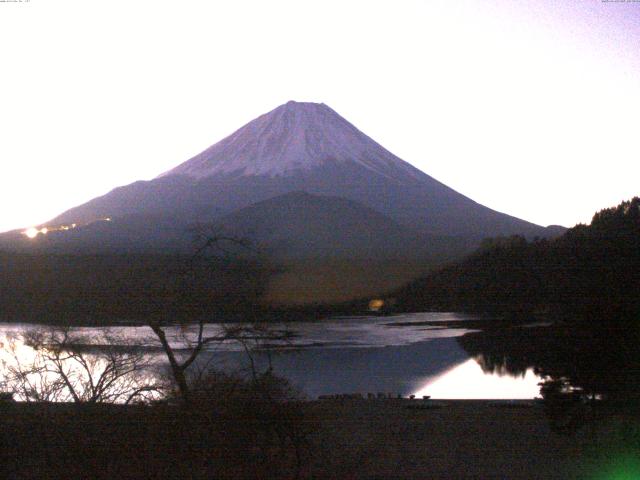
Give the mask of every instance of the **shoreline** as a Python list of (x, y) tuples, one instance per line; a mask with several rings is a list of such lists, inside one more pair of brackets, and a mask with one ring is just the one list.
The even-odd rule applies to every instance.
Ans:
[[(542, 403), (534, 400), (427, 400), (389, 399), (385, 400), (325, 400), (310, 402), (309, 408), (320, 420), (321, 429), (316, 434), (316, 447), (326, 463), (336, 470), (336, 478), (368, 479), (373, 478), (442, 479), (461, 478), (495, 479), (530, 479), (535, 478), (554, 479), (585, 478), (598, 453), (594, 445), (597, 439), (587, 428), (572, 435), (562, 435), (551, 431)], [(410, 408), (417, 405), (430, 403), (432, 408)], [(327, 471), (321, 478), (331, 478), (330, 471)], [(332, 445), (324, 453), (321, 446)], [(323, 469), (320, 462), (314, 468)]]
[[(327, 479), (344, 478), (355, 480), (396, 478), (413, 479), (505, 479), (570, 479), (588, 478), (590, 468), (602, 459), (596, 446), (606, 445), (609, 453), (611, 444), (603, 441), (607, 425), (598, 425), (599, 432), (586, 428), (571, 435), (562, 435), (551, 431), (542, 403), (526, 400), (501, 401), (487, 400), (430, 400), (388, 399), (380, 400), (341, 399), (296, 402), (303, 414), (299, 422), (311, 426), (301, 478)], [(163, 406), (155, 407), (73, 404), (24, 404), (16, 402), (0, 403), (5, 433), (10, 432), (13, 439), (24, 439), (11, 447), (26, 456), (31, 445), (30, 434), (33, 428), (53, 431), (81, 428), (88, 446), (97, 441), (107, 449), (104, 453), (110, 459), (109, 449), (137, 448), (144, 443), (147, 455), (153, 455), (156, 438), (147, 444), (148, 426), (165, 418), (180, 419), (179, 407)], [(439, 408), (414, 409), (410, 406), (431, 402)], [(114, 425), (122, 430), (110, 433)]]

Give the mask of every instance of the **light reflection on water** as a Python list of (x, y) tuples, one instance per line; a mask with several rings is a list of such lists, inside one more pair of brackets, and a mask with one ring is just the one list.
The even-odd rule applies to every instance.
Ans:
[[(473, 320), (478, 318), (452, 313), (415, 313), (406, 315), (332, 318), (316, 322), (297, 322), (272, 325), (279, 330), (290, 330), (294, 335), (286, 342), (276, 343), (268, 354), (263, 352), (256, 355), (257, 364), (265, 369), (270, 362), (276, 373), (287, 378), (311, 399), (321, 394), (384, 392), (406, 396), (413, 394), (417, 396), (430, 395), (434, 398), (532, 398), (537, 395), (539, 378), (529, 372), (522, 378), (485, 374), (475, 360), (471, 359), (455, 339), (473, 329), (439, 327), (422, 323)], [(213, 345), (205, 355), (216, 359), (213, 364), (223, 369), (238, 370), (247, 360), (241, 346), (233, 342), (228, 342), (223, 345)], [(138, 327), (113, 327), (110, 331), (138, 341), (149, 348), (149, 355), (159, 355), (159, 344), (148, 326)], [(22, 324), (0, 324), (0, 343), (7, 344), (7, 334), (15, 334), (34, 325)], [(168, 337), (173, 347), (185, 347), (179, 335), (195, 328), (194, 326), (168, 328)], [(221, 332), (221, 324), (207, 324), (205, 335), (213, 335)], [(20, 359), (29, 362), (29, 347), (20, 346)], [(94, 328), (84, 327), (79, 330), (90, 338)]]
[(513, 376), (508, 374), (484, 373), (479, 363), (471, 358), (457, 365), (436, 378), (429, 380), (418, 390), (414, 394), (418, 398), (428, 395), (435, 399), (531, 399), (538, 396), (540, 389), (538, 385), (543, 379), (534, 373), (532, 369), (528, 369), (524, 376)]

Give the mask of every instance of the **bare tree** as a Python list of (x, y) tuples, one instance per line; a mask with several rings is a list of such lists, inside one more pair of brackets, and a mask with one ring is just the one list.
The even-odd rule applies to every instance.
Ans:
[(67, 327), (41, 327), (23, 332), (12, 339), (6, 349), (10, 358), (3, 360), (6, 388), (16, 394), (22, 401), (57, 401), (123, 403), (148, 400), (159, 395), (162, 388), (157, 376), (151, 369), (151, 360), (139, 345), (106, 329), (93, 332), (91, 338)]
[[(269, 355), (269, 370), (271, 370), (271, 362), (269, 353), (270, 343), (287, 341), (291, 337), (291, 333), (285, 329), (275, 329), (266, 324), (260, 323), (237, 323), (219, 326), (214, 334), (205, 335), (205, 321), (199, 320), (194, 329), (182, 328), (173, 338), (180, 346), (172, 345), (167, 333), (167, 327), (156, 324), (149, 325), (157, 337), (168, 360), (172, 377), (174, 381), (180, 398), (184, 401), (188, 401), (190, 397), (191, 387), (189, 380), (188, 370), (193, 367), (209, 345), (220, 345), (233, 342), (239, 344), (245, 352), (249, 361), (252, 379), (257, 380), (258, 373), (254, 356), (255, 349), (260, 349)], [(208, 372), (213, 356), (209, 357), (205, 362), (197, 365), (198, 372), (190, 378), (200, 378)]]
[[(291, 333), (284, 331), (276, 331), (264, 323), (250, 322), (223, 326), (210, 335), (206, 333), (204, 316), (199, 316), (190, 329), (185, 324), (172, 339), (179, 343), (179, 347), (172, 345), (167, 325), (156, 321), (148, 324), (157, 338), (168, 361), (171, 374), (181, 400), (189, 401), (191, 391), (188, 372), (200, 357), (203, 351), (208, 349), (208, 345), (218, 345), (230, 342), (238, 342), (244, 349), (250, 361), (252, 374), (255, 380), (256, 374), (255, 364), (251, 351), (257, 346), (270, 342), (289, 338)], [(237, 256), (239, 251), (250, 251), (257, 253), (248, 241), (235, 237), (213, 234), (203, 227), (196, 227), (193, 232), (195, 241), (199, 246), (188, 263), (181, 280), (183, 288), (189, 288), (192, 284), (193, 278), (200, 269), (200, 262), (206, 263), (207, 259), (232, 258)], [(199, 365), (199, 377), (207, 370)], [(212, 357), (204, 365), (209, 366)], [(212, 270), (207, 274), (216, 274)]]

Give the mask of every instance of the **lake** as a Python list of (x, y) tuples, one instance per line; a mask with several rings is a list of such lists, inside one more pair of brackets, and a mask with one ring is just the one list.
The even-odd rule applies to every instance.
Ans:
[[(457, 339), (465, 334), (477, 331), (478, 317), (451, 313), (412, 313), (402, 315), (328, 318), (317, 322), (296, 322), (272, 325), (277, 329), (285, 329), (292, 333), (286, 342), (276, 342), (252, 354), (257, 367), (264, 370), (270, 363), (275, 373), (289, 379), (296, 388), (308, 398), (316, 398), (320, 395), (344, 393), (380, 393), (405, 396), (414, 395), (419, 398), (426, 394), (435, 399), (531, 399), (538, 396), (540, 379), (530, 368), (522, 374), (513, 375), (502, 371), (483, 369), (481, 358), (471, 357), (461, 346)], [(242, 371), (247, 369), (249, 360), (241, 345), (233, 342), (209, 346), (203, 358), (219, 369), (229, 371)], [(149, 348), (149, 354), (164, 359), (157, 351), (158, 343), (148, 327), (112, 327), (111, 331), (129, 339), (134, 339)], [(2, 323), (0, 327), (0, 344), (7, 346), (11, 337), (34, 325)], [(167, 328), (168, 336), (175, 347), (184, 346), (180, 334), (193, 330), (194, 326)], [(29, 362), (30, 348), (19, 343), (18, 348), (20, 361)], [(74, 329), (85, 335), (89, 342), (97, 330), (88, 326)], [(217, 324), (207, 324), (205, 333), (214, 334), (222, 328)]]

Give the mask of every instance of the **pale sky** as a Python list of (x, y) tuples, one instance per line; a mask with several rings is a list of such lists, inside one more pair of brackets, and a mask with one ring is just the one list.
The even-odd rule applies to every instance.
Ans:
[(0, 4), (0, 231), (37, 224), (120, 185), (151, 178), (183, 162), (252, 119), (290, 100), (324, 102), (395, 154), (458, 191), (487, 206), (542, 225), (588, 222), (594, 212), (640, 193), (640, 3), (593, 0), (546, 0), (300, 1), (25, 0)]

